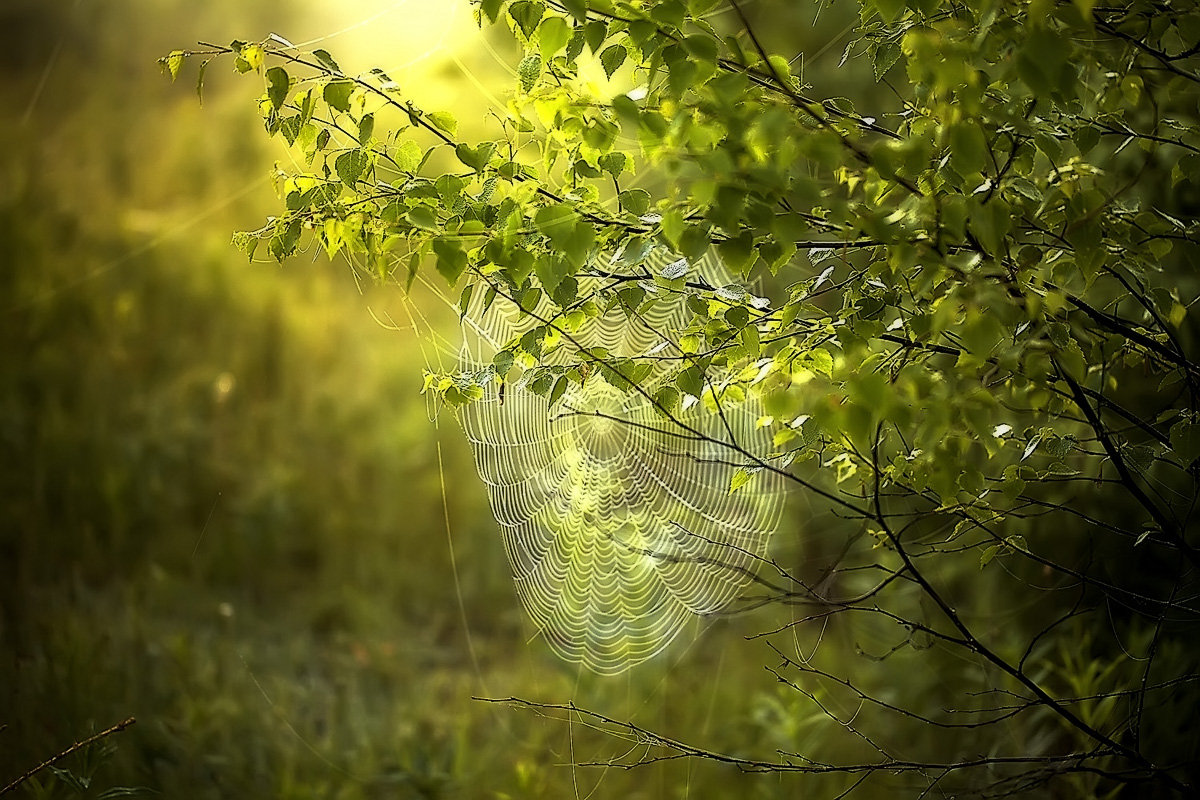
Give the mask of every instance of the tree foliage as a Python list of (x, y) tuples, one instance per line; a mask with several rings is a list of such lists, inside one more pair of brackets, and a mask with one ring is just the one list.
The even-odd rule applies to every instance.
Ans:
[[(416, 105), (383, 71), (348, 75), (326, 51), (302, 52), (280, 38), (170, 54), (163, 62), (174, 78), (185, 56), (231, 56), (238, 72), (262, 74), (265, 129), (296, 149), (307, 169), (277, 175), (284, 210), (259, 230), (237, 235), (238, 247), (281, 260), (310, 245), (346, 255), (376, 275), (409, 284), (429, 264), (469, 301), (513, 303), (533, 315), (545, 299), (554, 307), (482, 371), (427, 376), (425, 389), (458, 406), (506, 384), (542, 393), (607, 372), (624, 392), (639, 392), (641, 368), (672, 371), (651, 399), (668, 426), (690, 397), (720, 404), (758, 397), (775, 447), (766, 459), (728, 443), (732, 491), (753, 491), (757, 473), (776, 473), (844, 517), (857, 533), (818, 583), (769, 562), (758, 580), (766, 600), (804, 608), (796, 627), (842, 618), (876, 626), (895, 651), (957, 653), (940, 705), (889, 696), (880, 678), (835, 673), (779, 644), (776, 677), (819, 706), (823, 691), (859, 699), (869, 713), (848, 727), (864, 753), (861, 762), (822, 763), (802, 753), (741, 760), (661, 737), (651, 742), (673, 754), (729, 759), (745, 769), (832, 773), (857, 781), (895, 773), (923, 786), (1015, 795), (1049, 783), (1083, 796), (1121, 788), (1185, 795), (1198, 780), (1194, 708), (1199, 550), (1194, 518), (1200, 435), (1200, 367), (1194, 355), (1200, 132), (1200, 11), (1192, 4), (1162, 1), (864, 0), (843, 63), (870, 65), (870, 105), (823, 93), (820, 78), (798, 72), (798, 55), (768, 37), (773, 6), (725, 0), (480, 0), (479, 21), (506, 28), (523, 52), (494, 140), (462, 141), (452, 116)], [(572, 347), (577, 326), (618, 306), (635, 319), (666, 297), (683, 296), (692, 315), (667, 350), (614, 363), (601, 348)], [(900, 733), (913, 725), (961, 732), (950, 753), (913, 752)], [(689, 267), (714, 251), (738, 282), (711, 286)], [(655, 247), (676, 254), (665, 270), (645, 267)]]

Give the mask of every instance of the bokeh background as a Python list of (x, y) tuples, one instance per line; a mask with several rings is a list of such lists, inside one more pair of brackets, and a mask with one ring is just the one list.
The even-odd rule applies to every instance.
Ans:
[[(249, 262), (229, 245), (232, 231), (257, 227), (275, 207), (271, 165), (290, 158), (263, 134), (255, 109), (260, 79), (214, 63), (200, 104), (192, 63), (174, 85), (159, 73), (156, 58), (193, 42), (264, 39), (269, 32), (333, 52), (347, 72), (382, 66), (422, 103), (457, 114), (466, 139), (513, 83), (514, 45), (476, 28), (466, 0), (355, 3), (6, 0), (0, 7), (0, 759), (0, 785), (72, 743), (132, 715), (136, 725), (27, 782), (16, 797), (102, 797), (128, 789), (170, 798), (615, 797), (792, 796), (796, 783), (709, 764), (669, 762), (634, 771), (570, 766), (642, 751), (587, 727), (471, 699), (515, 696), (543, 702), (572, 702), (718, 750), (755, 758), (782, 749), (820, 751), (823, 726), (764, 670), (771, 651), (742, 637), (780, 623), (777, 611), (705, 622), (662, 657), (620, 678), (597, 679), (553, 659), (534, 636), (515, 599), (495, 525), (460, 429), (420, 397), (422, 370), (453, 350), (456, 318), (428, 287), (373, 286), (315, 254), (284, 264)], [(773, 27), (836, 64), (846, 20), (798, 13)], [(778, 557), (808, 563), (838, 537), (791, 536)], [(798, 505), (791, 534), (822, 519)]]

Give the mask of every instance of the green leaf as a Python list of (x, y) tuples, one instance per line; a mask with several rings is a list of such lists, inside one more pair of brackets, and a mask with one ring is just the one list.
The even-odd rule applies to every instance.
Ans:
[(437, 218), (433, 209), (427, 205), (422, 204), (413, 207), (406, 214), (406, 220), (415, 227), (427, 230), (439, 230)]
[(316, 153), (318, 137), (321, 129), (311, 122), (305, 122), (299, 129), (296, 136), (296, 143), (306, 155)]
[(687, 227), (682, 214), (677, 208), (672, 208), (663, 214), (661, 222), (661, 226), (663, 234), (671, 245), (679, 249), (683, 234)]
[(373, 114), (367, 114), (363, 116), (358, 125), (359, 133), (358, 139), (360, 144), (365, 146), (371, 140), (374, 130), (375, 119)]
[(578, 214), (574, 208), (567, 204), (558, 204), (540, 208), (535, 215), (535, 225), (539, 232), (548, 237), (556, 249), (565, 250), (570, 243), (574, 233), (575, 223), (578, 218)]
[(475, 288), (475, 284), (469, 282), (464, 288), (461, 294), (458, 302), (459, 314), (459, 318), (460, 322), (464, 319), (470, 304), (471, 299)]
[(827, 377), (832, 377), (834, 363), (832, 355), (827, 351), (821, 348), (817, 348), (809, 351), (805, 355), (805, 365), (815, 373), (824, 375)]
[(343, 183), (349, 188), (353, 188), (368, 166), (369, 160), (367, 155), (362, 149), (353, 149), (345, 152), (338, 156), (335, 162), (335, 171)]
[(629, 161), (628, 157), (625, 153), (618, 151), (614, 151), (601, 156), (598, 160), (598, 164), (601, 169), (611, 174), (614, 178), (619, 177), (626, 168)]
[(279, 121), (278, 130), (290, 146), (296, 141), (302, 126), (300, 115), (294, 115)]
[(323, 92), (323, 98), (330, 107), (338, 111), (345, 112), (350, 111), (350, 97), (354, 88), (354, 82), (343, 79), (331, 81), (325, 85)]
[(665, 26), (676, 28), (682, 27), (685, 18), (686, 8), (680, 0), (659, 0), (650, 9), (652, 18)]
[(545, 5), (541, 2), (537, 2), (533, 0), (518, 0), (510, 5), (508, 13), (526, 37), (531, 37), (545, 11)]
[(596, 236), (595, 226), (589, 220), (581, 219), (574, 224), (569, 237), (563, 249), (571, 265), (577, 269), (585, 263), (590, 255)]
[(313, 51), (312, 55), (316, 58), (320, 65), (333, 74), (341, 74), (341, 69), (327, 51), (323, 49), (318, 49)]
[(258, 237), (246, 232), (236, 232), (232, 238), (232, 243), (235, 248), (247, 256), (248, 261), (253, 261), (254, 254), (260, 242)]
[(646, 190), (640, 189), (633, 189), (624, 191), (617, 196), (622, 209), (628, 212), (639, 216), (646, 213), (650, 206), (651, 195)]
[(703, 227), (691, 225), (685, 228), (682, 234), (678, 239), (678, 250), (684, 255), (694, 260), (699, 260), (707, 252), (711, 245), (711, 241), (707, 231)]
[(288, 73), (281, 67), (276, 66), (266, 70), (266, 78), (268, 82), (267, 96), (276, 112), (284, 105), (290, 85)]
[(601, 64), (607, 76), (611, 78), (625, 61), (628, 55), (627, 50), (622, 44), (613, 44), (604, 49), (600, 55)]
[(553, 292), (567, 275), (569, 271), (568, 265), (563, 257), (555, 253), (542, 253), (534, 260), (534, 271), (542, 285), (549, 292)]
[(433, 240), (433, 249), (437, 257), (437, 270), (445, 278), (449, 285), (454, 286), (467, 267), (467, 254), (463, 251), (459, 240), (445, 237), (439, 237)]
[(961, 173), (983, 172), (990, 164), (990, 152), (982, 130), (979, 125), (965, 120), (949, 127), (949, 145), (952, 160), (956, 169)]
[(899, 59), (902, 53), (900, 46), (892, 40), (885, 40), (881, 41), (872, 41), (868, 46), (868, 53), (876, 80), (880, 82)]
[(506, 0), (481, 0), (480, 6), (482, 11), (493, 24), (497, 21), (498, 17), (503, 5)]
[(699, 398), (703, 393), (705, 383), (703, 371), (697, 365), (692, 365), (680, 371), (676, 379), (676, 384), (682, 392)]
[(183, 50), (173, 50), (165, 58), (160, 60), (173, 81), (177, 78), (186, 56)]
[(716, 246), (726, 265), (737, 275), (747, 275), (756, 260), (756, 254), (753, 244), (753, 236), (748, 230), (738, 236), (724, 240)]
[(589, 49), (594, 53), (597, 52), (600, 46), (605, 40), (608, 34), (608, 26), (603, 20), (592, 20), (586, 24), (584, 30), (585, 40)]
[(562, 398), (569, 384), (567, 377), (561, 374), (555, 382), (548, 396), (548, 403), (551, 407)]
[(1069, 39), (1060, 36), (1048, 27), (1040, 26), (1029, 31), (1024, 38), (1016, 60), (1017, 72), (1035, 96), (1046, 95), (1058, 90), (1065, 69), (1069, 72), (1068, 59), (1073, 49)]
[(430, 123), (440, 130), (446, 133), (450, 136), (456, 135), (457, 129), (457, 120), (450, 112), (432, 112), (426, 116)]
[(398, 169), (410, 173), (418, 169), (424, 157), (424, 153), (419, 145), (410, 140), (405, 140), (393, 148), (391, 155)]
[(455, 151), (460, 161), (477, 172), (483, 171), (495, 149), (495, 142), (484, 142), (475, 148), (462, 144), (457, 145)]
[(587, 4), (586, 0), (563, 0), (563, 6), (571, 16), (581, 23), (587, 22)]
[(970, 216), (968, 226), (971, 231), (979, 240), (983, 247), (989, 254), (997, 256), (1003, 253), (1005, 240), (1012, 223), (1011, 206), (1002, 200), (994, 196), (990, 201), (985, 203), (972, 199)]
[(684, 38), (683, 45), (691, 57), (699, 61), (715, 63), (719, 53), (717, 42), (712, 36), (703, 34), (693, 34)]
[(570, 30), (565, 20), (558, 16), (549, 16), (542, 20), (537, 30), (538, 45), (542, 58), (548, 60), (556, 54), (565, 46), (570, 37)]

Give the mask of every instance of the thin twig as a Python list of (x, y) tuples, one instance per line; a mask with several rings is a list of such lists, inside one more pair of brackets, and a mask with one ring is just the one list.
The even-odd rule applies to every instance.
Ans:
[(0, 796), (13, 791), (23, 783), (33, 777), (39, 772), (51, 766), (67, 756), (104, 738), (122, 731), (136, 722), (135, 718), (131, 717), (105, 730), (83, 740), (77, 742), (61, 752), (28, 771), (0, 790)]

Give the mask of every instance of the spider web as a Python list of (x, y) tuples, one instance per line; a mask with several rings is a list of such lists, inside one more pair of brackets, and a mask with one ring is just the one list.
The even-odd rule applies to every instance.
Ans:
[[(580, 385), (572, 382), (554, 405), (520, 381), (502, 390), (497, 380), (486, 385), (484, 397), (459, 412), (501, 532), (519, 600), (557, 656), (601, 674), (616, 674), (661, 652), (694, 617), (720, 612), (752, 578), (782, 511), (782, 480), (768, 470), (734, 493), (729, 488), (734, 469), (770, 453), (770, 435), (756, 424), (762, 412), (757, 401), (708, 403), (685, 397), (684, 410), (666, 417), (651, 399), (678, 366), (681, 352), (670, 337), (685, 328), (691, 315), (684, 295), (663, 291), (650, 309), (630, 316), (618, 303), (566, 336), (570, 340), (542, 357), (544, 365), (574, 363), (581, 348), (604, 347), (612, 358), (661, 356), (637, 388), (618, 388), (598, 370)], [(555, 306), (544, 298), (531, 314), (523, 314), (513, 301), (499, 296), (485, 310), (478, 300), (467, 307), (460, 372), (479, 375), (505, 345), (555, 315)], [(715, 287), (729, 283), (725, 270), (711, 254), (690, 266), (690, 274)], [(642, 264), (654, 274), (677, 258), (661, 248), (649, 253)], [(581, 279), (581, 289), (598, 290), (603, 279)], [(719, 386), (724, 376), (710, 368), (707, 386)]]

